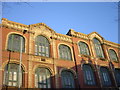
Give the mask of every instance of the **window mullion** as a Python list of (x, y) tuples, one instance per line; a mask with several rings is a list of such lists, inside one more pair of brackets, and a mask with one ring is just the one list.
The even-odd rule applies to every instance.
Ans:
[(14, 51), (14, 44), (13, 43), (14, 39), (14, 35), (10, 35), (12, 36), (11, 46), (10, 50), (13, 51)]
[(44, 54), (47, 58), (47, 49), (46, 46), (47, 48), (47, 43), (44, 43)]

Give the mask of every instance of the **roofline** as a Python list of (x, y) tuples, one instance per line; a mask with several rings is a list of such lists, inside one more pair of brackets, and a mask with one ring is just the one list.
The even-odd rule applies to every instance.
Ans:
[[(1, 27), (1, 25), (4, 26), (11, 27), (12, 28), (16, 28), (22, 30), (28, 30), (29, 32), (29, 27), (31, 26), (32, 27), (42, 25), (49, 29), (49, 30), (57, 35), (63, 35), (63, 37), (66, 36), (71, 36), (67, 34), (68, 35), (63, 34), (59, 34), (57, 33), (52, 29), (44, 23), (39, 23), (27, 25), (15, 22), (9, 20), (5, 18), (2, 18), (2, 24), (0, 24)], [(101, 35), (96, 32), (93, 32), (89, 34), (79, 33), (81, 32), (76, 32), (75, 30), (71, 29), (67, 32), (69, 33), (70, 31), (72, 36), (74, 36), (75, 33), (77, 35), (79, 35), (77, 37), (81, 36), (81, 38), (88, 39), (90, 38), (88, 38), (91, 34), (95, 33), (102, 38), (104, 42), (108, 42), (108, 43), (120, 46), (120, 44), (109, 41), (104, 39)], [(30, 31), (33, 33), (35, 32)], [(14, 27), (14, 25), (15, 25), (15, 26)], [(73, 34), (73, 33), (74, 33), (74, 34)]]

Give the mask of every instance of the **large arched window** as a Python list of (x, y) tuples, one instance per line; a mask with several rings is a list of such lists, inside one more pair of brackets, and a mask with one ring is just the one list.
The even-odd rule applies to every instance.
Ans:
[(90, 65), (86, 64), (83, 65), (84, 78), (85, 84), (90, 85), (95, 85), (95, 79), (93, 70)]
[(95, 38), (93, 39), (95, 51), (96, 52), (96, 56), (102, 58), (100, 57), (104, 58), (103, 50), (100, 42), (97, 38)]
[(35, 72), (35, 87), (38, 88), (51, 88), (51, 74), (49, 70), (45, 68), (37, 68)]
[(39, 35), (41, 36), (37, 36), (35, 42), (35, 55), (37, 55), (49, 57), (49, 48), (50, 50), (49, 46), (49, 42), (46, 37)]
[(20, 52), (22, 46), (22, 52), (25, 52), (25, 40), (23, 36), (16, 34), (10, 34), (8, 38), (8, 45), (7, 49), (12, 51), (16, 51)]
[(109, 51), (109, 55), (110, 59), (114, 61), (118, 61), (117, 55), (115, 51), (111, 49)]
[(79, 42), (79, 44), (78, 44), (80, 49), (80, 53), (84, 55), (90, 55), (88, 45), (87, 44), (83, 42)]
[(115, 75), (116, 81), (118, 86), (120, 87), (120, 69), (115, 69)]
[(62, 77), (62, 88), (75, 88), (75, 85), (74, 76), (72, 72), (65, 70), (61, 72), (61, 77), (62, 75), (61, 79)]
[[(8, 86), (15, 86), (15, 87), (18, 87), (19, 86), (19, 84), (22, 85), (22, 76), (23, 76), (23, 70), (21, 66), (21, 71), (22, 73), (21, 74), (19, 74), (19, 65), (17, 64), (12, 63), (12, 64), (8, 64), (8, 65), (6, 65), (6, 67), (5, 67), (5, 72), (4, 72), (4, 84)], [(18, 78), (20, 78), (20, 82)], [(19, 76), (20, 75), (20, 76)]]
[(72, 60), (71, 51), (69, 47), (65, 45), (61, 44), (60, 46), (59, 44), (59, 55), (61, 59)]
[(111, 86), (111, 81), (109, 71), (107, 68), (103, 67), (101, 67), (100, 70), (100, 74), (102, 82), (102, 85), (105, 86)]

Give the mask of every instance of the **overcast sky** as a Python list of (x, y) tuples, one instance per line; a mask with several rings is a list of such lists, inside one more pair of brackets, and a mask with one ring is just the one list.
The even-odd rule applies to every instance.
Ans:
[(118, 11), (117, 2), (28, 2), (30, 3), (16, 2), (5, 2), (7, 3), (2, 3), (2, 17), (12, 21), (28, 25), (42, 22), (46, 24), (51, 28), (58, 33), (65, 34), (69, 31), (68, 30), (72, 28), (73, 29), (78, 32), (85, 33), (83, 34), (88, 34), (92, 32), (96, 32), (100, 34), (104, 39), (117, 43), (118, 43)]

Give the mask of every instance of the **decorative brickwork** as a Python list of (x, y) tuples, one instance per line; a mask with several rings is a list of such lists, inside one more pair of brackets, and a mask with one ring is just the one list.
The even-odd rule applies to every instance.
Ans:
[[(24, 71), (22, 79), (22, 86), (20, 87), (27, 88), (37, 88), (35, 87), (36, 81), (35, 77), (36, 79), (35, 73), (37, 68), (46, 68), (50, 73), (51, 74), (50, 79), (51, 82), (47, 82), (46, 86), (53, 88), (60, 88), (65, 87), (69, 87), (82, 88), (99, 88), (108, 87), (115, 88), (120, 87), (120, 82), (117, 82), (116, 79), (117, 78), (114, 71), (116, 69), (120, 70), (120, 51), (119, 53), (120, 48), (120, 44), (114, 43), (106, 40), (100, 35), (96, 32), (93, 32), (87, 35), (76, 31), (72, 29), (70, 29), (66, 35), (61, 34), (57, 33), (44, 23), (39, 23), (30, 25), (26, 25), (7, 20), (8, 19), (4, 18), (2, 20), (2, 25), (1, 23), (2, 28), (0, 30), (2, 33), (2, 44), (1, 42), (2, 48), (2, 59), (0, 63), (0, 70), (2, 77), (3, 77), (1, 83), (0, 81), (0, 86), (5, 87), (7, 84), (4, 83), (6, 79), (4, 78), (6, 77), (4, 73), (6, 72), (5, 68), (9, 63), (19, 64), (20, 54), (19, 52), (12, 51), (8, 50), (8, 39), (10, 34), (17, 34), (23, 36), (25, 39), (25, 52), (22, 53), (22, 67)], [(44, 55), (40, 56), (39, 54), (35, 56), (35, 42), (36, 38), (38, 35), (42, 35), (44, 37), (49, 41), (49, 45), (50, 49), (49, 50), (49, 57), (45, 57)], [(60, 55), (59, 49), (60, 51), (59, 44), (63, 44), (69, 47), (71, 52), (71, 56), (72, 60), (61, 59), (59, 53)], [(107, 70), (109, 71), (109, 76), (111, 81), (112, 81), (110, 86), (106, 86), (102, 83), (100, 69), (102, 67), (107, 67), (106, 71)], [(96, 38), (100, 41), (104, 56), (105, 57), (98, 57), (96, 56), (95, 45), (92, 38)], [(61, 75), (62, 71), (67, 71), (67, 73), (71, 73), (74, 75), (70, 77), (72, 78), (73, 77), (74, 78), (70, 80), (73, 80), (74, 84), (73, 86), (70, 86), (72, 81), (68, 82), (70, 81), (65, 81), (69, 83), (65, 83), (62, 79), (63, 78)], [(79, 48), (78, 44), (80, 41), (86, 43), (88, 47), (90, 55), (85, 55), (81, 54), (82, 50)], [(108, 51), (109, 49), (113, 49), (116, 53), (117, 59), (117, 61), (110, 60), (110, 57)], [(83, 65), (86, 65), (86, 69), (88, 64), (89, 65), (90, 65), (92, 71), (90, 72), (86, 70), (83, 74)], [(94, 84), (93, 86), (90, 80), (91, 76), (90, 75), (91, 72), (93, 72), (92, 77), (94, 77)], [(42, 45), (41, 45), (39, 50), (47, 50), (42, 47)], [(89, 77), (90, 78), (85, 79), (85, 73)], [(44, 84), (38, 83), (38, 87), (42, 87), (43, 86), (39, 86)], [(85, 80), (89, 81), (86, 86), (85, 82)], [(11, 86), (9, 84), (8, 87), (19, 87), (17, 86)], [(64, 57), (66, 57), (66, 55), (60, 54)], [(68, 53), (64, 50), (64, 54)], [(23, 34), (24, 30), (28, 31), (24, 33)], [(41, 80), (41, 77), (39, 77), (39, 80)], [(108, 74), (105, 73), (105, 75), (108, 75)], [(107, 76), (104, 77), (108, 78)], [(82, 46), (83, 45), (79, 46), (82, 47)], [(66, 78), (64, 79), (67, 80)]]

